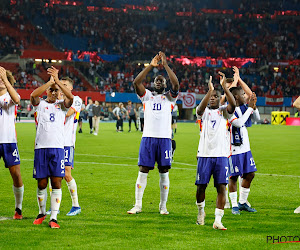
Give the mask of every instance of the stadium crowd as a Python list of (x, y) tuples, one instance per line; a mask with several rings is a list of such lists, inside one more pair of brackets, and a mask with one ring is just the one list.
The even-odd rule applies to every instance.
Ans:
[[(100, 54), (118, 54), (123, 57), (117, 62), (100, 62), (81, 65), (80, 69), (95, 89), (104, 92), (134, 92), (132, 84), (133, 76), (141, 70), (136, 61), (141, 61), (152, 56), (158, 50), (165, 51), (167, 55), (222, 58), (238, 57), (243, 58), (256, 58), (256, 62), (248, 68), (242, 68), (241, 72), (248, 85), (260, 96), (268, 94), (280, 94), (287, 96), (299, 94), (299, 87), (296, 80), (299, 76), (299, 68), (295, 66), (280, 66), (277, 71), (269, 62), (292, 61), (300, 57), (299, 47), (300, 23), (296, 18), (270, 17), (277, 10), (286, 10), (290, 8), (295, 8), (299, 5), (298, 0), (278, 1), (274, 4), (267, 0), (262, 4), (258, 1), (239, 1), (233, 0), (226, 4), (218, 6), (218, 1), (204, 1), (198, 4), (187, 1), (163, 1), (147, 0), (143, 2), (143, 6), (157, 7), (156, 11), (148, 11), (148, 15), (141, 15), (139, 11), (108, 12), (101, 7), (123, 8), (127, 6), (125, 1), (120, 0), (112, 1), (102, 1), (93, 5), (100, 7), (95, 11), (88, 11), (86, 7), (90, 2), (85, 0), (81, 6), (45, 5), (44, 1), (29, 0), (17, 2), (8, 9), (0, 11), (0, 21), (2, 25), (18, 30), (17, 34), (22, 33), (22, 37), (3, 32), (0, 41), (0, 54), (19, 53), (24, 50), (36, 46), (44, 46), (46, 40), (41, 32), (48, 38), (53, 37), (61, 37), (55, 46), (63, 51), (68, 50), (61, 41), (66, 37), (73, 38), (66, 41), (71, 44), (75, 41), (82, 45), (81, 49), (88, 51), (96, 51)], [(216, 76), (218, 68), (200, 68), (195, 65), (183, 65), (173, 60), (173, 65), (180, 82), (180, 91), (205, 93), (209, 74)], [(22, 77), (18, 77), (20, 87), (34, 87), (39, 85), (33, 80)], [(233, 11), (228, 13), (206, 14), (203, 8), (228, 8)], [(86, 90), (82, 81), (71, 73), (67, 76), (75, 78), (75, 90)], [(184, 16), (176, 15), (177, 12), (192, 12), (192, 16)], [(34, 27), (30, 23), (36, 23), (38, 19), (42, 25)], [(263, 18), (256, 18), (255, 13), (264, 14)], [(148, 78), (145, 83), (151, 88), (151, 82)], [(36, 8), (28, 8), (31, 4)]]

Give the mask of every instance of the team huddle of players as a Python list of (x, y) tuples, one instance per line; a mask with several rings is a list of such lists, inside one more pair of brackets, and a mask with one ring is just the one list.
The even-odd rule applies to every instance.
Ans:
[[(229, 182), (229, 194), (232, 205), (232, 214), (240, 214), (241, 210), (256, 212), (247, 201), (256, 166), (250, 149), (250, 145), (246, 126), (251, 126), (251, 114), (254, 120), (259, 120), (259, 113), (256, 107), (256, 96), (240, 78), (238, 68), (234, 67), (234, 79), (228, 79), (220, 72), (220, 85), (226, 94), (222, 97), (220, 91), (214, 88), (211, 76), (208, 84), (209, 90), (196, 110), (200, 126), (200, 138), (197, 156), (198, 160), (196, 182), (197, 189), (196, 196), (196, 204), (198, 208), (197, 225), (205, 225), (205, 190), (212, 174), (217, 192), (217, 206), (215, 210), (215, 221), (212, 228), (226, 230), (221, 221), (224, 214), (224, 208), (226, 200), (226, 186)], [(72, 95), (72, 80), (68, 78), (58, 79), (58, 69), (52, 67), (48, 69), (50, 80), (32, 92), (31, 102), (35, 110), (36, 134), (33, 176), (38, 181), (37, 198), (39, 209), (39, 213), (33, 223), (37, 225), (42, 223), (46, 216), (47, 187), (49, 177), (51, 182), (51, 202), (49, 227), (58, 229), (57, 217), (62, 196), (61, 187), (62, 178), (65, 178), (72, 198), (72, 208), (67, 215), (75, 215), (81, 212), (78, 200), (76, 183), (71, 174), (73, 163), (76, 136), (77, 120), (83, 102), (80, 98)], [(160, 179), (160, 201), (159, 208), (160, 214), (169, 215), (166, 205), (170, 186), (169, 175), (172, 159), (172, 131), (171, 127), (172, 111), (176, 103), (179, 89), (178, 79), (168, 64), (164, 52), (159, 52), (145, 69), (137, 75), (133, 83), (137, 94), (143, 104), (144, 114), (144, 125), (142, 139), (140, 144), (138, 165), (139, 171), (135, 189), (135, 206), (126, 213), (135, 214), (142, 212), (142, 200), (149, 172), (157, 163)], [(15, 212), (14, 219), (22, 219), (22, 203), (24, 188), (20, 173), (20, 162), (15, 131), (15, 105), (20, 104), (20, 98), (13, 86), (15, 81), (10, 73), (0, 66), (0, 130), (9, 132), (0, 134), (0, 153), (13, 179), (13, 187), (15, 198)], [(171, 85), (170, 90), (166, 93), (167, 81), (161, 74), (154, 79), (154, 91), (152, 92), (144, 88), (143, 81), (151, 70), (159, 65), (160, 62), (166, 71)], [(239, 201), (237, 203), (237, 178), (242, 177)], [(46, 91), (47, 95), (45, 100), (39, 97)]]

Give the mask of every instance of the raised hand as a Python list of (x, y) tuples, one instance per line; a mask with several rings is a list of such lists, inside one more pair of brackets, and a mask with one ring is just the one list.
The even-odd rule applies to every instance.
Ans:
[(158, 53), (152, 60), (150, 64), (151, 66), (156, 67), (159, 65), (158, 63), (161, 59), (160, 55)]
[(167, 61), (165, 53), (164, 53), (160, 51), (159, 54), (159, 55), (161, 59), (162, 64), (163, 66), (167, 65)]
[[(50, 66), (52, 67), (47, 69), (47, 73), (51, 76), (53, 80), (57, 80), (59, 79), (58, 76), (59, 70), (57, 69), (53, 66)], [(51, 82), (51, 77), (50, 80)]]
[(256, 104), (257, 98), (255, 93), (253, 92), (250, 97), (249, 101), (248, 106), (254, 109), (255, 107), (256, 109)]
[(214, 87), (212, 81), (212, 76), (210, 76), (208, 84), (209, 90), (211, 93), (214, 89)]
[(220, 79), (220, 83), (223, 89), (226, 88), (226, 77), (224, 73), (219, 71), (220, 72), (218, 72), (221, 78)]
[(235, 78), (239, 79), (240, 77), (239, 73), (239, 69), (235, 66), (233, 66), (234, 75), (234, 79)]
[(5, 68), (1, 67), (0, 68), (0, 76), (3, 81), (3, 82), (8, 81)]

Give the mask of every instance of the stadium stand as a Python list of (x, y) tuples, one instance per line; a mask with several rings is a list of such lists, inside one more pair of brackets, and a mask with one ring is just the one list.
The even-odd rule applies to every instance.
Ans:
[[(173, 56), (172, 63), (180, 82), (180, 91), (205, 93), (209, 73), (216, 77), (216, 72), (225, 65), (209, 65), (205, 67), (196, 64), (184, 65), (176, 59), (180, 57), (192, 58), (218, 58), (223, 61), (230, 58), (254, 59), (253, 63), (245, 63), (241, 70), (242, 77), (258, 96), (277, 94), (287, 96), (299, 95), (299, 70), (300, 56), (299, 39), (300, 29), (299, 14), (300, 4), (298, 0), (276, 1), (247, 1), (203, 1), (195, 3), (188, 1), (159, 1), (151, 0), (130, 2), (121, 0), (109, 1), (46, 1), (36, 0), (20, 1), (11, 1), (9, 9), (0, 11), (0, 32), (2, 36), (0, 43), (0, 55), (4, 56), (9, 53), (26, 54), (29, 49), (33, 52), (42, 49), (48, 52), (65, 53), (68, 60), (86, 62), (69, 67), (69, 71), (78, 78), (76, 88), (83, 90), (94, 90), (104, 92), (133, 92), (132, 79), (144, 62), (148, 62), (154, 54), (161, 50)], [(38, 75), (42, 80), (46, 79), (45, 71), (38, 65)], [(146, 79), (146, 85), (150, 87), (152, 83)], [(228, 70), (227, 74), (232, 75), (232, 72)]]

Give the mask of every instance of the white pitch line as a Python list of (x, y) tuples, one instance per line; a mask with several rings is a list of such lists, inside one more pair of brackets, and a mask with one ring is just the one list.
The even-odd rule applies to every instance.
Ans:
[[(80, 164), (84, 164), (101, 165), (107, 165), (120, 166), (124, 166), (137, 167), (137, 165), (125, 164), (110, 163), (94, 162), (82, 162), (76, 161), (73, 163)], [(190, 164), (186, 163), (177, 162), (173, 162), (173, 163), (181, 165), (186, 165), (196, 167), (192, 169), (190, 168), (182, 168), (172, 167), (172, 169), (179, 170), (185, 170), (196, 171), (196, 169), (197, 165)], [(296, 178), (300, 178), (300, 176), (290, 175), (269, 174), (266, 173), (254, 173), (257, 175), (271, 176), (280, 177), (287, 177)], [(33, 159), (21, 159), (22, 162), (22, 160), (27, 161), (33, 161)], [(138, 160), (135, 158), (130, 158), (133, 159)], [(118, 157), (116, 158), (120, 158), (121, 157)], [(122, 158), (126, 158), (124, 157), (123, 157)], [(115, 158), (117, 157), (113, 157)]]
[(114, 158), (130, 159), (134, 159), (137, 160), (137, 158), (131, 157), (114, 156), (104, 155), (99, 155), (85, 154), (80, 154), (76, 153), (76, 155), (87, 156), (89, 156), (96, 157), (94, 156), (99, 157)]

